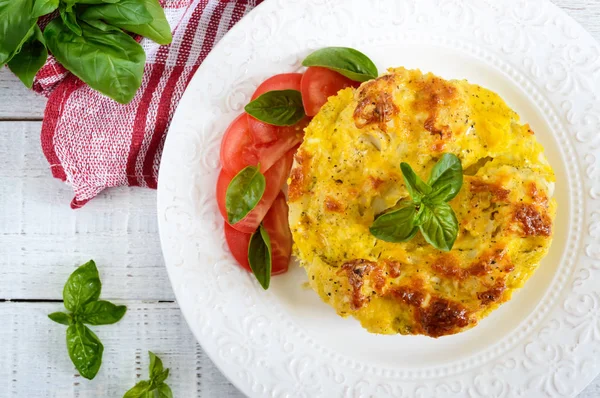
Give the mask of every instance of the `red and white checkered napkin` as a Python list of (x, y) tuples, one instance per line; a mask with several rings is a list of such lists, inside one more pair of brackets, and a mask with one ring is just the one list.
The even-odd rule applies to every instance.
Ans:
[(159, 164), (166, 134), (174, 112), (183, 93), (194, 73), (218, 40), (238, 21), (262, 0), (163, 0), (162, 4), (173, 31), (172, 45), (161, 46), (145, 38), (141, 43), (147, 54), (147, 59), (141, 88), (130, 104), (122, 105), (91, 89), (67, 71), (51, 57), (38, 74), (34, 83), (34, 90), (49, 98), (44, 117), (41, 136), (43, 150), (49, 162), (53, 176), (69, 183), (73, 187), (75, 195), (70, 207), (77, 208), (82, 206), (105, 188), (124, 185), (156, 188)]

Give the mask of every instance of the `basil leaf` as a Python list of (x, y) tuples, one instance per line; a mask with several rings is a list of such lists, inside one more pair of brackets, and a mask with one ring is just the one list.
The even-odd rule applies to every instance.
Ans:
[(32, 32), (32, 29), (38, 19), (32, 16), (33, 0), (0, 0), (0, 65), (4, 65), (16, 54)]
[(151, 385), (149, 381), (141, 381), (136, 384), (136, 385), (126, 392), (123, 398), (141, 398), (146, 396), (146, 393), (150, 391)]
[(316, 51), (311, 54), (304, 60), (302, 64), (307, 67), (314, 66), (324, 67), (335, 71), (355, 81), (362, 82), (377, 78), (378, 74), (377, 68), (373, 62), (364, 54), (352, 48), (340, 47), (328, 47)]
[(82, 36), (82, 29), (77, 20), (75, 13), (72, 9), (68, 9), (64, 4), (60, 4), (59, 10), (61, 18), (66, 27), (78, 36)]
[(251, 237), (248, 250), (248, 258), (251, 269), (256, 278), (262, 287), (267, 290), (270, 284), (270, 279), (272, 266), (271, 259), (271, 244), (269, 235), (265, 228), (261, 225), (257, 231)]
[(264, 93), (257, 98), (245, 106), (245, 111), (255, 118), (266, 123), (277, 126), (288, 126), (296, 124), (306, 116), (303, 105), (301, 93), (296, 90), (275, 90)]
[(122, 30), (116, 26), (110, 25), (101, 20), (87, 20), (86, 23), (93, 27), (102, 31), (103, 32), (113, 32), (122, 33)]
[(45, 46), (42, 32), (37, 23), (34, 27), (34, 34), (28, 39), (20, 50), (8, 63), (10, 69), (23, 83), (26, 87), (31, 88), (36, 74), (46, 62), (48, 56), (48, 52)]
[(457, 156), (449, 153), (445, 153), (436, 164), (433, 168), (428, 183), (432, 187), (432, 191), (428, 198), (429, 202), (436, 204), (452, 200), (460, 191), (463, 183), (463, 172), (461, 162)]
[(35, 0), (35, 3), (33, 7), (32, 16), (36, 18), (49, 14), (53, 12), (58, 8), (59, 4), (59, 0)]
[(403, 162), (401, 165), (401, 169), (405, 183), (410, 195), (415, 202), (420, 203), (422, 197), (430, 193), (432, 188), (424, 182), (416, 174), (408, 163)]
[(96, 266), (94, 260), (90, 261), (77, 268), (70, 276), (65, 285), (63, 291), (63, 298), (65, 308), (75, 313), (79, 313), (85, 304), (96, 300), (99, 298), (101, 290), (101, 284)]
[(144, 23), (140, 24), (131, 22), (123, 23), (117, 23), (111, 20), (111, 23), (127, 31), (141, 35), (150, 39), (161, 45), (171, 44), (172, 38), (171, 28), (167, 20), (163, 9), (158, 1), (159, 0), (141, 0), (145, 7), (152, 17), (152, 21), (148, 23)]
[(65, 325), (69, 325), (71, 323), (72, 319), (70, 315), (63, 312), (56, 312), (49, 314), (48, 317), (55, 322)]
[(157, 376), (162, 372), (163, 372), (163, 365), (162, 360), (153, 353), (149, 351), (148, 353), (150, 358), (149, 371), (149, 375), (151, 379), (153, 379)]
[(143, 0), (122, 0), (116, 3), (110, 4), (93, 5), (87, 8), (79, 17), (83, 20), (94, 20), (101, 19), (112, 25), (119, 26), (123, 24), (133, 24), (135, 25), (152, 23), (153, 18), (145, 5)]
[(154, 380), (156, 384), (160, 384), (164, 382), (168, 377), (169, 373), (169, 369), (167, 368), (155, 377)]
[(229, 223), (234, 224), (242, 220), (248, 213), (254, 209), (261, 199), (264, 193), (266, 186), (266, 182), (265, 178), (260, 172), (258, 167), (248, 166), (242, 170), (233, 178), (228, 187), (226, 193), (226, 209)]
[(92, 380), (96, 375), (101, 365), (103, 350), (103, 345), (95, 334), (83, 324), (79, 322), (69, 326), (67, 330), (67, 345), (70, 358), (82, 377)]
[(124, 315), (128, 307), (122, 305), (118, 306), (107, 301), (100, 300), (98, 301), (93, 301), (87, 304), (83, 307), (83, 311), (81, 315), (81, 321), (88, 324), (95, 325), (102, 325), (113, 324), (119, 321)]
[(418, 212), (417, 207), (415, 203), (410, 203), (399, 209), (383, 214), (376, 219), (370, 228), (371, 234), (377, 238), (389, 242), (405, 242), (410, 240), (414, 237), (418, 230), (416, 223)]
[(78, 36), (71, 32), (60, 19), (54, 19), (46, 28), (44, 35), (48, 47), (57, 60), (66, 68), (94, 89), (123, 104), (129, 103), (135, 95), (141, 84), (146, 56), (141, 46), (131, 37), (125, 33), (112, 31), (104, 32), (84, 22), (81, 23), (82, 31), (82, 36)]
[(450, 251), (457, 237), (458, 231), (458, 222), (455, 213), (448, 203), (441, 203), (434, 206), (425, 206), (424, 211), (421, 217), (422, 223), (419, 227), (426, 241), (436, 248), (443, 251)]
[(158, 388), (158, 393), (159, 398), (172, 398), (173, 396), (172, 392), (170, 388), (167, 384), (161, 384)]

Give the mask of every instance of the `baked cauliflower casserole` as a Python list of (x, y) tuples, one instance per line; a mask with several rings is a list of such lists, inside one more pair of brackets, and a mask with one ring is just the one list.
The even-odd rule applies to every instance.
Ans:
[[(551, 244), (556, 205), (552, 195), (554, 174), (530, 126), (520, 123), (518, 115), (494, 92), (465, 81), (447, 80), (415, 70), (397, 68), (376, 79), (364, 83), (357, 89), (347, 88), (331, 98), (306, 128), (304, 141), (296, 155), (289, 183), (290, 226), (294, 240), (294, 252), (307, 273), (310, 286), (342, 316), (353, 315), (369, 332), (385, 334), (419, 334), (437, 337), (467, 330), (504, 302), (533, 274)], [(410, 198), (399, 167), (402, 161), (410, 164), (418, 176), (425, 178), (443, 153), (455, 154), (462, 163), (464, 178), (460, 193), (449, 202), (459, 223), (459, 232), (451, 251), (445, 252), (435, 249), (419, 234), (405, 243), (392, 243), (377, 239), (369, 230), (376, 217)]]

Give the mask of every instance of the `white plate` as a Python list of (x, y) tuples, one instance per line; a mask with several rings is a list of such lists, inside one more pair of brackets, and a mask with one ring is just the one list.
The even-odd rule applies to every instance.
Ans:
[[(158, 213), (163, 251), (175, 294), (191, 329), (213, 361), (238, 388), (250, 396), (295, 397), (420, 397), (499, 397), (574, 396), (600, 372), (600, 265), (600, 67), (600, 47), (583, 29), (548, 1), (448, 0), (268, 0), (242, 20), (212, 51), (192, 80), (178, 108), (165, 145), (159, 178)], [(258, 83), (276, 73), (299, 70), (301, 60), (313, 49), (333, 45), (352, 46), (368, 54), (381, 69), (401, 65), (433, 72), (447, 78), (464, 78), (498, 92), (533, 128), (555, 170), (558, 208), (553, 246), (532, 279), (511, 300), (469, 332), (436, 339), (411, 336), (379, 336), (366, 333), (354, 319), (342, 319), (313, 292), (300, 287), (306, 279), (304, 271), (294, 266), (286, 275), (273, 278), (269, 292), (264, 292), (253, 277), (239, 268), (227, 250), (214, 192), (219, 168), (219, 146), (223, 130), (243, 108)]]

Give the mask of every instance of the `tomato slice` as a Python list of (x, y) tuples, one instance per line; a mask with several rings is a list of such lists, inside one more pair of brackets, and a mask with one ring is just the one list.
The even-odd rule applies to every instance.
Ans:
[[(278, 74), (264, 81), (256, 90), (252, 96), (251, 100), (254, 100), (263, 94), (269, 91), (290, 89), (300, 91), (301, 87), (302, 73), (288, 73), (286, 74)], [(278, 137), (278, 127), (258, 120), (248, 114), (248, 124), (251, 132), (257, 144), (266, 144), (275, 141)]]
[(254, 145), (253, 138), (249, 130), (246, 115), (242, 114), (235, 119), (229, 126), (224, 135), (221, 143), (220, 154), (220, 158), (223, 169), (235, 175), (246, 166), (251, 165), (258, 165), (258, 154)]
[(301, 90), (305, 113), (309, 116), (313, 116), (317, 114), (321, 108), (327, 101), (329, 97), (335, 95), (341, 90), (348, 87), (357, 87), (361, 84), (352, 80), (334, 71), (321, 67), (309, 67), (303, 76), (301, 84)]
[[(288, 212), (289, 210), (284, 193), (280, 192), (265, 217), (262, 223), (269, 235), (271, 243), (272, 261), (272, 275), (282, 274), (288, 270), (292, 249), (292, 237), (288, 221)], [(251, 268), (248, 260), (248, 252), (249, 244), (252, 234), (238, 231), (225, 222), (224, 227), (226, 241), (233, 256), (240, 265), (246, 270), (251, 272)]]
[(289, 227), (288, 214), (289, 210), (284, 193), (280, 192), (267, 213), (262, 223), (269, 235), (271, 243), (272, 261), (272, 275), (283, 273), (288, 270), (292, 249), (292, 235)]
[(280, 90), (284, 90), (289, 89), (301, 91), (301, 83), (303, 75), (302, 73), (287, 73), (283, 74), (279, 74), (271, 77), (266, 80), (258, 86), (251, 98), (251, 100), (255, 100), (257, 98), (261, 95), (269, 91)]
[[(231, 226), (236, 230), (246, 233), (253, 233), (262, 221), (287, 179), (289, 175), (293, 161), (293, 155), (297, 149), (294, 148), (289, 151), (279, 160), (265, 173), (266, 184), (266, 188), (262, 198), (253, 210), (242, 220)], [(222, 169), (217, 182), (217, 200), (221, 214), (227, 221), (227, 217), (225, 204), (227, 187), (234, 175)]]
[(311, 120), (307, 117), (295, 125), (289, 126), (278, 127), (277, 134), (278, 138), (274, 141), (268, 144), (257, 144), (255, 145), (261, 167), (261, 171), (266, 171), (276, 162), (284, 156), (287, 152), (298, 144), (302, 142), (304, 134), (304, 129)]
[(240, 232), (232, 227), (225, 221), (224, 224), (224, 229), (226, 241), (231, 252), (233, 256), (240, 265), (246, 270), (251, 272), (251, 270), (248, 259), (248, 249), (250, 240), (252, 235), (247, 233)]

